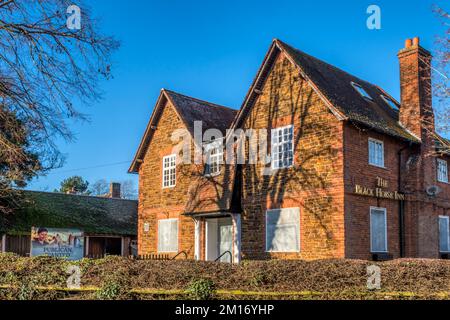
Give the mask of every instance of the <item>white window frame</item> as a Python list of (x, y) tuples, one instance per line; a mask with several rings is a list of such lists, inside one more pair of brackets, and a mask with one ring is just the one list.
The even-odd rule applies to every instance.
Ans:
[[(439, 252), (442, 253), (450, 253), (450, 217), (448, 216), (439, 216), (438, 222), (438, 226), (439, 238), (438, 236), (439, 242)], [(448, 250), (446, 251), (441, 251), (440, 234), (441, 232), (440, 227), (440, 223), (441, 219), (443, 219), (447, 220), (447, 230), (448, 240), (447, 246)]]
[[(222, 141), (217, 141), (206, 144), (204, 147), (205, 153), (205, 168), (204, 175), (207, 177), (211, 177), (215, 176), (220, 175), (221, 171), (221, 165), (223, 164), (223, 160), (224, 154), (223, 145)], [(211, 168), (211, 163), (215, 163), (217, 170), (213, 172), (212, 171), (208, 172), (206, 172), (207, 167)], [(217, 153), (213, 155), (211, 155), (212, 150), (213, 150), (216, 149)]]
[(392, 99), (391, 98), (384, 95), (380, 95), (382, 99), (387, 103), (385, 104), (388, 104), (390, 108), (395, 110), (398, 111), (399, 111), (399, 107), (397, 103)]
[[(176, 154), (170, 154), (172, 155), (165, 156), (163, 157), (162, 162), (162, 187), (163, 189), (172, 188), (176, 186)], [(168, 177), (167, 185), (165, 184), (166, 180), (166, 172), (168, 172), (167, 178)], [(170, 161), (169, 162), (169, 164), (166, 168), (166, 160)], [(173, 180), (171, 179), (172, 175), (173, 175)], [(172, 185), (171, 181), (174, 180)], [(173, 170), (173, 174), (170, 171)]]
[[(388, 242), (387, 223), (387, 210), (386, 208), (376, 207), (371, 206), (370, 208), (369, 221), (370, 227), (369, 225), (370, 241), (370, 247), (371, 253), (388, 253)], [(378, 251), (380, 250), (375, 251), (373, 250), (372, 243), (372, 211), (374, 211), (375, 210), (384, 212), (385, 232), (385, 250), (383, 251)]]
[[(157, 242), (158, 240), (157, 247), (158, 253), (176, 253), (178, 252), (179, 244), (179, 219), (175, 218), (171, 218), (169, 219), (159, 219), (158, 222), (158, 235)], [(172, 221), (176, 221), (177, 225), (176, 242), (176, 250), (172, 251), (164, 251), (160, 249), (160, 245), (161, 243), (160, 238), (161, 222), (170, 222)]]
[[(292, 125), (288, 125), (286, 126), (274, 128), (271, 131), (271, 166), (272, 170), (284, 169), (289, 168), (294, 166), (295, 157), (294, 144), (294, 126)], [(284, 156), (283, 159), (283, 166), (279, 167), (276, 163), (275, 158), (275, 154), (274, 149), (282, 145), (282, 149), (285, 144), (289, 144), (290, 143), (291, 144), (292, 162), (290, 165), (284, 166)], [(292, 129), (292, 136), (290, 141), (288, 140), (280, 142), (279, 141), (275, 142), (274, 135), (276, 133), (285, 131), (283, 130), (285, 129)], [(280, 154), (284, 155), (284, 151)], [(279, 152), (276, 153), (279, 154)]]
[[(301, 251), (301, 213), (300, 208), (296, 207), (292, 208), (286, 208), (274, 209), (266, 210), (265, 225), (265, 250), (266, 252), (275, 253), (300, 253)], [(297, 241), (298, 246), (298, 250), (286, 251), (279, 251), (271, 250), (269, 249), (268, 232), (268, 217), (270, 213), (278, 211), (280, 215), (284, 210), (288, 210), (289, 209), (297, 209), (298, 211), (298, 228), (297, 232), (298, 236)]]
[(373, 99), (369, 94), (364, 88), (363, 86), (357, 83), (353, 82), (351, 82), (352, 87), (359, 93), (362, 97), (371, 101), (373, 101)]
[[(448, 165), (448, 163), (446, 160), (442, 159), (437, 159), (437, 179), (439, 182), (446, 183), (448, 184), (449, 182)], [(446, 169), (442, 172), (441, 173), (441, 168), (445, 168)]]
[[(384, 143), (383, 141), (372, 138), (369, 138), (368, 141), (368, 161), (370, 165), (375, 166), (381, 168), (385, 168), (385, 148)], [(371, 153), (371, 147), (370, 149), (371, 143), (380, 144), (381, 144), (382, 148), (382, 164), (379, 164), (375, 162), (372, 162)], [(374, 158), (377, 159), (376, 154), (374, 154)]]

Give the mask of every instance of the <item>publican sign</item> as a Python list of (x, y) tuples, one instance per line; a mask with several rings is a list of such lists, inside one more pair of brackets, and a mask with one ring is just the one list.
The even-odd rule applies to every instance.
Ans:
[(84, 236), (82, 231), (74, 229), (54, 229), (42, 227), (33, 227), (31, 233), (31, 256), (50, 256), (70, 260), (79, 260), (83, 258), (84, 254)]
[(358, 184), (355, 185), (355, 194), (372, 197), (380, 198), (385, 199), (389, 199), (401, 201), (405, 201), (405, 195), (397, 191), (387, 191), (383, 189), (388, 187), (388, 181), (382, 178), (377, 177), (377, 184), (376, 188), (365, 187)]

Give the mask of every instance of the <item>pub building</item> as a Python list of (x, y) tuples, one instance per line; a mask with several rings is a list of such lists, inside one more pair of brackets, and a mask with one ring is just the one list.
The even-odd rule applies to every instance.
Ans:
[(128, 256), (135, 254), (134, 244), (136, 240), (137, 208), (137, 200), (121, 199), (121, 185), (117, 183), (110, 183), (110, 193), (100, 196), (92, 196), (51, 192), (31, 191), (23, 191), (23, 195), (20, 208), (10, 215), (0, 217), (0, 252), (14, 253), (18, 255), (27, 257), (31, 255), (32, 228), (45, 229), (58, 229), (64, 232), (74, 229), (81, 231), (84, 245), (83, 256), (89, 258), (101, 258), (108, 255)]
[[(163, 89), (157, 101), (147, 127), (129, 171), (139, 175), (138, 254), (186, 254), (190, 259), (239, 263), (243, 259), (312, 259), (340, 258), (381, 260), (405, 257), (428, 258), (448, 258), (449, 250), (450, 186), (449, 182), (450, 142), (435, 131), (435, 117), (432, 106), (431, 55), (416, 38), (406, 40), (405, 47), (398, 52), (401, 96), (399, 102), (379, 86), (361, 79), (275, 39), (272, 43), (239, 110), (232, 109)], [(267, 129), (268, 161), (255, 164), (223, 163), (223, 140), (203, 141), (206, 161), (204, 165), (182, 163), (173, 147), (179, 142), (171, 136), (177, 129), (185, 130), (194, 138), (194, 121), (202, 121), (202, 130), (215, 129), (225, 135), (228, 130)]]

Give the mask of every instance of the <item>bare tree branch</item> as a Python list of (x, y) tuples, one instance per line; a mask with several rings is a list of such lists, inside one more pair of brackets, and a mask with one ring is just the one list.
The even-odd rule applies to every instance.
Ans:
[[(110, 67), (111, 54), (120, 46), (112, 37), (101, 34), (96, 20), (92, 18), (86, 5), (80, 1), (56, 0), (0, 0), (0, 129), (0, 188), (11, 190), (16, 186), (24, 185), (33, 175), (61, 165), (63, 158), (56, 146), (55, 141), (59, 137), (71, 142), (73, 136), (68, 124), (68, 120), (87, 120), (86, 116), (79, 112), (76, 105), (91, 104), (100, 99), (99, 80), (110, 78), (111, 66)], [(66, 12), (68, 7), (74, 4), (81, 8), (81, 30), (69, 30), (66, 23), (69, 16)]]

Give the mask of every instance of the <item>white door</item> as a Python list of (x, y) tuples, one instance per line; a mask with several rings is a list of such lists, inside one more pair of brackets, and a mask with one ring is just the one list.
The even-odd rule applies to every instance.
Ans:
[[(232, 261), (231, 256), (232, 258), (232, 252), (233, 228), (231, 224), (229, 224), (229, 221), (226, 221), (227, 224), (219, 224), (219, 233), (218, 231), (219, 237), (219, 256), (224, 255), (220, 258), (220, 262), (226, 262), (231, 263)], [(225, 253), (228, 252), (230, 253)]]

